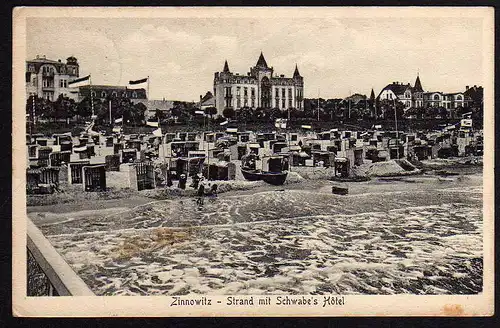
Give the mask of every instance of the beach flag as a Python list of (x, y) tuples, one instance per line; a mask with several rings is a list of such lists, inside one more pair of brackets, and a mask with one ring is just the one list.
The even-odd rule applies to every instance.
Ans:
[(161, 128), (159, 128), (155, 130), (151, 133), (155, 136), (160, 136), (161, 138), (162, 134)]
[(68, 87), (78, 87), (82, 86), (87, 85), (90, 83), (90, 75), (87, 76), (73, 80), (73, 81), (68, 82)]
[(310, 129), (313, 127), (310, 125), (301, 125), (301, 128), (306, 129)]
[(155, 127), (159, 127), (159, 123), (158, 122), (148, 121), (146, 123), (147, 126)]
[(238, 129), (236, 128), (228, 128), (227, 127), (226, 132), (231, 133), (237, 133)]
[(223, 126), (229, 123), (229, 121), (227, 120), (225, 121), (220, 123), (220, 126)]
[(115, 119), (115, 121), (114, 121), (116, 124), (124, 122), (123, 121), (123, 117), (121, 118)]
[(135, 81), (130, 80), (129, 83), (130, 85), (134, 85), (144, 83), (148, 81), (148, 78), (142, 78), (144, 79), (134, 80)]
[(200, 110), (195, 111), (195, 115), (196, 114), (202, 115), (206, 113), (205, 112)]
[(461, 122), (461, 127), (472, 127), (472, 119), (462, 119)]

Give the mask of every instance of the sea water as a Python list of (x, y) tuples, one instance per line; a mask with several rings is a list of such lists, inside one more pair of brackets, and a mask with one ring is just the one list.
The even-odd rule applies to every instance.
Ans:
[(201, 294), (472, 294), (482, 292), (482, 188), (477, 186), (459, 187), (420, 191), (370, 193), (342, 196), (314, 191), (297, 190), (275, 191), (229, 197), (206, 198), (203, 205), (197, 205), (195, 199), (155, 202), (127, 211), (97, 218), (72, 220), (40, 227), (52, 244), (97, 295), (178, 295)]

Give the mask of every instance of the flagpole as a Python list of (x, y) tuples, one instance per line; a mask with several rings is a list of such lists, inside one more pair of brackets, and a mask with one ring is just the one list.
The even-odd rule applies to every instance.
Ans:
[(109, 117), (110, 127), (113, 123), (112, 122), (112, 114), (111, 103), (111, 99), (109, 99)]
[(92, 117), (94, 116), (94, 112), (93, 97), (92, 88), (91, 75), (89, 75), (89, 79), (90, 91), (91, 105)]
[(150, 85), (149, 76), (147, 76), (147, 92), (146, 96), (148, 100), (149, 98), (149, 89)]
[(395, 100), (394, 98), (394, 105), (395, 119), (396, 137), (397, 155), (397, 159), (399, 159), (399, 138), (397, 122), (397, 112)]

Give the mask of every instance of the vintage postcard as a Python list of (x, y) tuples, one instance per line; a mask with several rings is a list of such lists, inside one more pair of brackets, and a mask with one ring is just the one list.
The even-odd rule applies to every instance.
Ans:
[(486, 7), (326, 8), (200, 8), (19, 7), (13, 11), (13, 315), (30, 317), (163, 316), (491, 316), (494, 310), (494, 228), (493, 185), (494, 10)]

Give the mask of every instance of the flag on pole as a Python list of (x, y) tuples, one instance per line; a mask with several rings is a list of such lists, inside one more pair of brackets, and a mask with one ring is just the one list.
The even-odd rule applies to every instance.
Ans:
[(114, 120), (116, 121), (114, 121), (116, 124), (124, 122), (123, 121), (123, 117), (119, 118)]
[(87, 85), (90, 83), (90, 75), (87, 75), (87, 76), (73, 80), (73, 81), (68, 82), (68, 87), (78, 87), (82, 86)]
[(129, 83), (130, 85), (134, 85), (144, 83), (148, 81), (148, 78), (142, 78), (144, 79), (134, 80), (135, 81), (130, 80)]
[(461, 122), (461, 127), (472, 127), (472, 119), (462, 119)]
[(155, 127), (159, 127), (159, 123), (157, 122), (147, 121), (146, 124), (148, 126)]
[(161, 128), (159, 128), (157, 129), (153, 131), (152, 130), (152, 134), (155, 136), (160, 136), (161, 138), (162, 134)]
[(306, 129), (310, 129), (313, 127), (310, 125), (301, 125), (301, 128)]
[(220, 126), (223, 126), (229, 123), (229, 121), (227, 120), (225, 121), (220, 123)]

